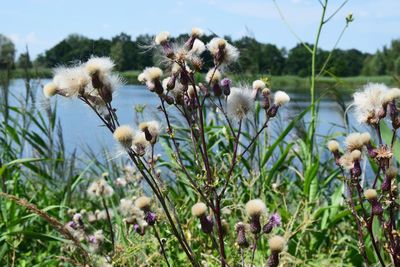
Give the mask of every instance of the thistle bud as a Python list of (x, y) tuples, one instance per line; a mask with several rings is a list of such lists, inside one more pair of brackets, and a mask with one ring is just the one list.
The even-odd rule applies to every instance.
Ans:
[(361, 151), (357, 150), (355, 150), (350, 153), (352, 154), (350, 154), (353, 160), (353, 164), (354, 164), (352, 169), (350, 169), (350, 173), (353, 178), (357, 178), (361, 176), (362, 172), (360, 161), (361, 157)]
[(397, 177), (398, 170), (396, 167), (392, 166), (390, 166), (386, 171), (385, 177), (381, 185), (381, 187), (382, 191), (386, 192), (390, 191), (391, 187), (391, 181)]
[(211, 216), (207, 216), (207, 207), (204, 203), (200, 202), (198, 203), (196, 203), (192, 208), (192, 215), (200, 219), (201, 227), (201, 228), (203, 232), (208, 234), (212, 232), (213, 228), (213, 222)]
[(267, 113), (268, 117), (272, 118), (275, 117), (278, 111), (279, 107), (278, 105), (273, 104), (269, 109)]
[(225, 78), (221, 80), (221, 87), (222, 85), (224, 95), (227, 96), (230, 94), (231, 90), (231, 80), (227, 78)]
[(240, 222), (238, 222), (235, 226), (236, 231), (237, 235), (237, 244), (240, 246), (238, 247), (245, 248), (249, 246), (248, 240), (247, 242), (245, 231), (246, 233), (246, 226), (244, 223)]
[(269, 220), (263, 227), (263, 233), (269, 234), (273, 229), (275, 227), (279, 226), (281, 223), (281, 218), (279, 214), (276, 213), (272, 215)]
[(372, 207), (372, 214), (376, 215), (380, 215), (383, 213), (383, 209), (380, 203), (379, 203), (377, 194), (376, 190), (372, 189), (367, 189), (364, 193), (365, 198), (369, 201)]
[(263, 90), (262, 88), (262, 93), (261, 106), (263, 109), (268, 110), (270, 106), (270, 98), (269, 100), (270, 90), (268, 88), (264, 88)]

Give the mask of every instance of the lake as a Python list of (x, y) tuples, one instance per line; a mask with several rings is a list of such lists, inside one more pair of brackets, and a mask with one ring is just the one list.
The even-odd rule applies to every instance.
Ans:
[[(51, 99), (54, 103), (56, 100), (58, 107), (58, 118), (62, 125), (65, 142), (68, 151), (79, 150), (87, 145), (95, 151), (100, 151), (101, 147), (105, 146), (112, 150), (117, 150), (117, 147), (111, 135), (104, 127), (100, 127), (100, 122), (93, 112), (80, 101), (76, 99), (67, 99), (59, 96)], [(144, 113), (145, 119), (151, 119), (160, 118), (163, 123), (160, 111), (156, 110), (159, 102), (158, 97), (144, 86), (136, 85), (125, 85), (116, 92), (113, 102), (113, 106), (118, 109), (117, 113), (121, 124), (127, 124), (136, 125), (134, 107), (139, 104), (141, 105), (145, 104), (146, 108)], [(317, 132), (319, 137), (336, 132), (344, 132), (344, 125), (343, 114), (340, 110), (340, 106), (332, 99), (326, 98), (321, 101), (319, 107), (319, 114)], [(280, 115), (278, 119), (271, 120), (269, 129), (275, 135), (279, 133), (290, 121), (290, 119), (309, 106), (309, 96), (305, 94), (290, 93), (291, 101), (288, 105), (280, 110)], [(11, 100), (11, 105), (16, 104), (16, 99), (24, 92), (25, 88), (24, 81), (20, 79), (16, 79), (11, 82), (10, 93), (14, 95)], [(32, 81), (33, 87), (37, 87), (37, 101), (39, 105), (43, 100), (43, 96), (41, 88), (48, 80)], [(306, 115), (305, 119), (306, 121), (310, 118)], [(348, 116), (353, 117), (350, 111)], [(349, 104), (349, 97), (346, 106)], [(352, 125), (360, 128), (358, 125)]]

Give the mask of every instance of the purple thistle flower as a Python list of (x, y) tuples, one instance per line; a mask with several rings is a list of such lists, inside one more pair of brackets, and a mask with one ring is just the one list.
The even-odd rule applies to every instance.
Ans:
[(88, 242), (93, 244), (97, 244), (97, 238), (93, 235), (89, 235), (88, 238)]
[(281, 218), (279, 214), (277, 213), (273, 213), (275, 214), (272, 214), (268, 222), (264, 225), (263, 230), (263, 232), (267, 234), (271, 232), (273, 228), (279, 226), (281, 223)]
[(281, 223), (281, 218), (279, 214), (278, 213), (274, 213), (272, 216), (271, 214), (270, 221), (273, 226), (274, 227), (279, 226)]
[(67, 227), (69, 227), (75, 230), (79, 227), (78, 226), (74, 221), (70, 221), (67, 223)]
[(152, 212), (147, 212), (145, 215), (145, 219), (148, 224), (150, 225), (154, 225), (156, 221), (156, 214)]
[(222, 79), (220, 83), (221, 83), (221, 86), (226, 87), (230, 87), (231, 85), (231, 80), (229, 78), (226, 78)]

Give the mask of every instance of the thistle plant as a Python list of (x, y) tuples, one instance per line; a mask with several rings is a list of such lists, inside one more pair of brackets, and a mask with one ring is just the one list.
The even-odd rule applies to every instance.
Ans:
[[(339, 144), (336, 140), (332, 140), (327, 144), (335, 159), (336, 163), (342, 171), (344, 181), (347, 189), (346, 198), (357, 227), (360, 252), (364, 259), (366, 265), (373, 263), (368, 256), (366, 250), (368, 235), (376, 256), (382, 266), (400, 266), (400, 242), (398, 226), (399, 207), (397, 185), (398, 172), (394, 155), (394, 148), (400, 119), (397, 101), (400, 97), (400, 89), (394, 88), (390, 89), (382, 84), (367, 84), (362, 90), (354, 94), (354, 104), (356, 118), (358, 122), (369, 126), (378, 140), (373, 140), (370, 133), (351, 133), (345, 139), (345, 149), (341, 152)], [(364, 178), (370, 174), (362, 167), (364, 162), (371, 162), (376, 176), (369, 179)], [(383, 137), (382, 128), (387, 123), (391, 123), (392, 136), (385, 141)], [(379, 232), (373, 225), (379, 224)]]
[[(113, 72), (114, 63), (108, 58), (93, 57), (83, 64), (70, 67), (61, 67), (55, 70), (53, 81), (44, 87), (44, 95), (49, 96), (58, 95), (79, 100), (89, 107), (112, 134), (122, 150), (123, 149), (151, 190), (151, 197), (161, 209), (162, 215), (152, 211), (150, 197), (142, 196), (134, 201), (130, 199), (121, 199), (120, 211), (124, 216), (127, 225), (132, 225), (138, 234), (145, 235), (149, 227), (153, 227), (163, 255), (168, 266), (168, 252), (156, 227), (160, 219), (168, 225), (170, 231), (193, 266), (200, 266), (200, 255), (192, 249), (182, 225), (187, 218), (178, 217), (177, 208), (171, 197), (172, 186), (165, 181), (163, 174), (158, 168), (155, 150), (162, 136), (172, 143), (175, 163), (180, 168), (174, 179), (185, 179), (188, 189), (195, 192), (197, 199), (192, 208), (192, 215), (199, 220), (202, 232), (211, 239), (221, 266), (233, 265), (232, 255), (227, 254), (226, 246), (234, 247), (235, 240), (230, 240), (223, 208), (231, 193), (229, 189), (235, 186), (233, 178), (246, 154), (269, 124), (270, 120), (276, 117), (282, 106), (290, 101), (289, 95), (282, 91), (272, 92), (262, 80), (254, 81), (252, 88), (234, 84), (224, 72), (239, 58), (239, 50), (222, 38), (215, 37), (206, 45), (200, 40), (203, 31), (194, 27), (186, 41), (181, 44), (171, 42), (169, 32), (162, 32), (155, 37), (153, 47), (160, 50), (162, 57), (160, 67), (146, 67), (137, 79), (159, 98), (159, 110), (165, 121), (143, 121), (138, 125), (120, 124), (117, 114), (117, 108), (113, 106), (113, 95), (123, 80)], [(280, 216), (274, 215), (266, 220), (266, 209), (261, 191), (258, 199), (249, 201), (246, 207), (252, 237), (251, 264), (253, 264), (257, 243), (263, 234), (270, 234), (280, 223)], [(227, 145), (228, 165), (223, 164), (213, 157), (214, 149), (209, 146), (210, 138), (207, 130), (211, 125), (208, 112), (216, 112), (224, 121), (228, 137), (224, 141)], [(242, 137), (245, 125), (253, 113), (256, 105), (260, 105), (263, 111), (263, 122), (249, 141), (243, 141)], [(284, 242), (282, 238), (270, 238), (271, 254), (268, 262), (269, 266), (277, 266)], [(88, 190), (101, 197), (110, 227), (109, 233), (114, 247), (112, 218), (108, 213), (107, 204), (103, 195), (111, 191), (105, 186), (100, 190), (91, 186)], [(242, 265), (245, 266), (243, 253), (247, 243), (245, 233), (247, 228), (245, 223), (240, 222), (236, 225), (237, 241), (242, 253)], [(191, 157), (195, 160), (197, 168), (194, 173), (187, 166), (187, 160), (182, 151), (183, 146), (193, 148)], [(185, 138), (178, 138), (178, 128), (173, 122), (177, 115), (185, 132)], [(207, 70), (204, 66), (204, 53), (209, 53), (213, 59), (213, 67)], [(204, 70), (206, 74), (204, 80), (198, 78)], [(127, 181), (120, 179), (118, 183), (123, 184)], [(108, 255), (112, 261), (112, 253)]]

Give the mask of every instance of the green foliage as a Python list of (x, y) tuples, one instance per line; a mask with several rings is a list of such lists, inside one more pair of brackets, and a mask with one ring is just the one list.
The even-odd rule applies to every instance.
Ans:
[(1, 34), (0, 35), (0, 70), (5, 69), (13, 68), (14, 64), (16, 49), (15, 51), (15, 46), (11, 40), (5, 36)]

